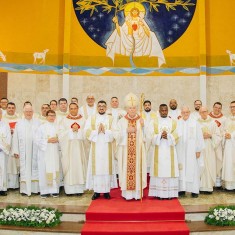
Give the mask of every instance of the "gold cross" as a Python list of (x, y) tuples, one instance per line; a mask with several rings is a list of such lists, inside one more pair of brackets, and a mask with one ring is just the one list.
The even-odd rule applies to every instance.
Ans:
[(127, 101), (129, 101), (133, 104), (131, 105), (134, 106), (133, 102), (135, 101), (133, 97), (132, 97)]

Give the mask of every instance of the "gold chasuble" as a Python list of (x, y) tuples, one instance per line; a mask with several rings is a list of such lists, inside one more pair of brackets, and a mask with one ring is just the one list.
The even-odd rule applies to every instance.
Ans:
[[(128, 133), (128, 145), (127, 150), (128, 148), (127, 161), (127, 190), (135, 190), (136, 188), (136, 133)], [(128, 127), (136, 127), (136, 121), (141, 118), (138, 116), (134, 119), (129, 119), (127, 115), (125, 117), (128, 121)]]

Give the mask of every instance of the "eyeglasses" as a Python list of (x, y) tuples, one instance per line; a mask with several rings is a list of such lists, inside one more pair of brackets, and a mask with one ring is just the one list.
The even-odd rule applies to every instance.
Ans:
[(106, 106), (102, 106), (98, 105), (98, 108), (106, 108)]
[(48, 117), (55, 117), (57, 115), (48, 115)]

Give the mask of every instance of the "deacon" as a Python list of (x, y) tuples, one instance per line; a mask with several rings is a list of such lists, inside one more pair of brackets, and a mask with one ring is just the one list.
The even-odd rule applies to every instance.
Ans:
[(198, 119), (198, 121), (202, 129), (204, 141), (205, 141), (205, 147), (202, 153), (204, 161), (204, 168), (201, 174), (200, 191), (205, 194), (211, 194), (213, 191), (213, 187), (215, 186), (216, 180), (216, 157), (215, 152), (221, 140), (220, 132), (219, 129), (214, 121), (208, 114), (208, 110), (207, 108), (202, 106), (199, 112), (201, 116), (202, 117)]
[(235, 138), (235, 101), (230, 102), (230, 109), (231, 113), (230, 117), (228, 117), (225, 123), (225, 128), (223, 140), (224, 142), (224, 157), (223, 162), (222, 177), (222, 181), (223, 179), (225, 189), (230, 190), (234, 190), (235, 188)]
[(190, 111), (187, 106), (183, 106), (181, 110), (181, 114), (182, 118), (178, 122), (178, 131), (180, 134), (179, 142), (176, 146), (179, 168), (179, 196), (184, 196), (186, 192), (189, 192), (193, 198), (197, 198), (199, 193), (200, 183), (200, 172), (203, 162), (201, 155), (201, 151), (203, 150), (204, 146), (204, 141), (202, 131), (200, 126), (197, 121), (190, 116)]
[[(214, 120), (218, 127), (220, 131), (221, 137), (222, 137), (225, 131), (225, 124), (226, 118), (222, 113), (222, 104), (219, 102), (215, 102), (213, 106), (213, 111), (209, 113), (209, 116)], [(216, 155), (216, 185), (214, 185), (218, 188), (221, 188), (222, 184), (221, 183), (221, 179), (223, 160), (223, 152), (222, 139), (224, 138), (221, 138), (221, 140), (217, 147), (215, 151)]]
[(177, 108), (178, 105), (176, 100), (175, 99), (171, 99), (169, 103), (170, 110), (169, 111), (168, 116), (173, 119), (175, 120), (179, 120), (181, 117), (181, 111), (182, 110), (178, 109)]
[(104, 193), (104, 197), (107, 199), (110, 199), (110, 192), (111, 188), (117, 188), (117, 182), (114, 162), (114, 158), (112, 148), (112, 142), (114, 141), (113, 132), (111, 128), (113, 120), (112, 116), (106, 114), (107, 105), (105, 101), (102, 100), (98, 102), (97, 108), (98, 114), (92, 116), (87, 119), (86, 123), (85, 130), (87, 138), (91, 143), (91, 147), (89, 156), (87, 177), (86, 188), (90, 190), (94, 189), (94, 194), (92, 197), (92, 201), (100, 197), (100, 193)]
[(8, 185), (7, 178), (7, 159), (10, 151), (11, 139), (11, 134), (9, 126), (3, 121), (2, 120), (2, 111), (0, 108), (0, 196), (5, 196), (7, 195), (6, 190), (7, 192), (7, 183)]
[[(153, 111), (152, 110), (151, 105), (151, 101), (149, 100), (145, 100), (143, 104), (144, 112), (142, 114), (142, 119), (143, 117), (145, 124), (145, 128), (144, 126), (145, 131), (148, 130), (150, 124), (152, 120), (156, 119), (157, 118), (159, 114)], [(149, 174), (150, 170), (150, 164), (152, 156), (154, 150), (154, 146), (151, 144), (151, 140), (146, 139), (145, 145), (146, 149), (147, 161), (147, 171)]]
[(59, 141), (61, 146), (62, 156), (62, 167), (64, 175), (64, 188), (67, 195), (77, 194), (78, 196), (82, 195), (85, 189), (87, 163), (85, 152), (84, 145), (84, 138), (85, 140), (84, 131), (85, 120), (78, 112), (78, 105), (75, 103), (71, 103), (69, 106), (69, 114), (65, 118), (61, 120), (59, 128), (60, 128)]
[(147, 169), (145, 151), (144, 138), (143, 133), (144, 121), (138, 114), (138, 100), (137, 96), (130, 92), (125, 98), (125, 105), (127, 110), (127, 114), (122, 118), (120, 120), (115, 128), (115, 137), (117, 144), (117, 154), (119, 169), (119, 182), (121, 189), (123, 197), (127, 200), (136, 199), (136, 200), (141, 199), (141, 196), (143, 196), (143, 190), (147, 185)]
[(12, 151), (14, 157), (19, 158), (20, 162), (20, 192), (22, 195), (26, 195), (30, 196), (32, 192), (33, 193), (39, 193), (38, 174), (38, 167), (37, 156), (38, 148), (36, 142), (35, 134), (40, 124), (39, 120), (33, 118), (33, 109), (30, 104), (26, 104), (23, 109), (24, 118), (18, 121), (15, 128), (13, 136)]
[[(8, 158), (7, 166), (8, 184), (8, 188), (15, 189), (19, 188), (19, 159), (14, 157), (14, 155), (10, 151)], [(19, 118), (17, 114), (16, 113), (16, 107), (15, 103), (11, 102), (10, 101), (7, 105), (7, 108), (6, 113), (3, 117), (3, 121), (7, 122), (9, 125), (11, 132), (11, 139), (13, 136), (16, 124), (19, 120)]]
[(166, 104), (161, 104), (159, 107), (159, 111), (160, 117), (154, 120), (151, 124), (150, 132), (149, 132), (152, 143), (154, 146), (154, 152), (151, 161), (150, 175), (149, 196), (153, 196), (162, 199), (169, 199), (173, 198), (178, 197), (178, 179), (179, 175), (177, 154), (175, 147), (178, 141), (177, 125), (177, 121), (168, 117), (168, 108)]
[(41, 198), (45, 198), (50, 195), (54, 197), (58, 197), (59, 193), (60, 167), (59, 142), (58, 144), (58, 132), (59, 130), (55, 122), (56, 117), (56, 113), (52, 110), (48, 110), (46, 114), (46, 122), (40, 126), (37, 132), (38, 157), (39, 182)]

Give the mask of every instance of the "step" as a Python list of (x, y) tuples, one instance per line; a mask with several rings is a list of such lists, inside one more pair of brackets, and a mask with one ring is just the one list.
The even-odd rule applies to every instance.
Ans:
[(168, 234), (173, 235), (187, 235), (189, 234), (189, 230), (185, 222), (183, 221), (174, 221), (176, 222), (169, 221), (165, 222), (161, 221), (155, 222), (142, 221), (144, 222), (137, 221), (139, 222), (86, 222), (86, 223), (83, 228), (81, 234), (84, 235), (140, 235), (144, 235), (148, 234), (157, 235), (164, 235)]

